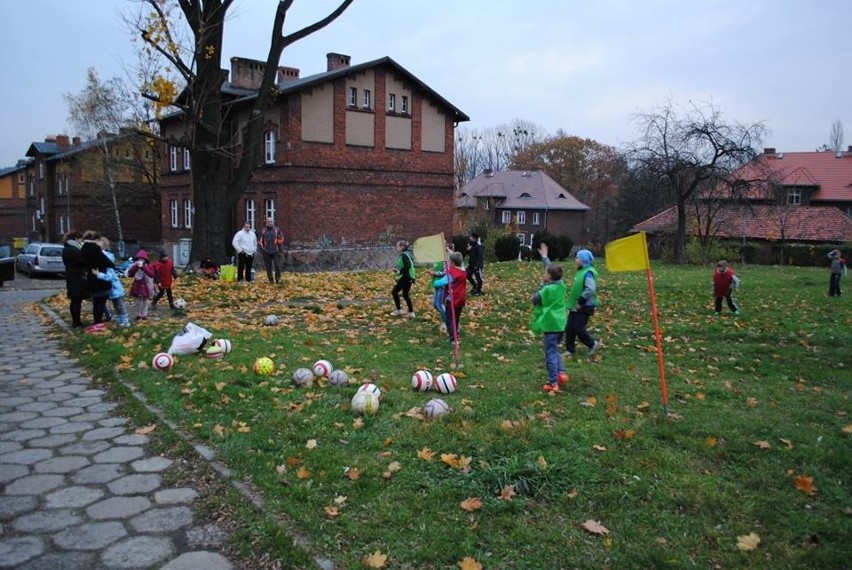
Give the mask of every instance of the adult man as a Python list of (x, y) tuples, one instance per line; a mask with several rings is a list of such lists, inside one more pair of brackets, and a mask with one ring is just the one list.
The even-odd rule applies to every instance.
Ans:
[(279, 283), (281, 278), (281, 251), (283, 243), (283, 235), (280, 229), (275, 226), (273, 218), (267, 218), (265, 227), (261, 230), (259, 238), (257, 243), (260, 251), (262, 253), (269, 283), (273, 283), (273, 264), (275, 269), (274, 278), (274, 283)]
[(482, 295), (483, 278), (482, 278), (484, 259), (484, 247), (481, 243), (477, 233), (473, 232), (469, 235), (468, 244), (468, 255), (467, 278), (473, 288), (471, 295)]
[(241, 230), (237, 231), (233, 238), (232, 243), (237, 255), (238, 266), (237, 269), (237, 281), (249, 283), (252, 281), (252, 271), (254, 256), (257, 250), (258, 238), (252, 230), (251, 224), (247, 221)]

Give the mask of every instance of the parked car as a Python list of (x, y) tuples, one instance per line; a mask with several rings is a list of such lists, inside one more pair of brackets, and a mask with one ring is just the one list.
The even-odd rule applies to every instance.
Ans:
[(59, 275), (65, 273), (65, 267), (62, 258), (63, 245), (52, 243), (31, 243), (21, 253), (17, 255), (15, 266), (17, 270), (30, 276), (41, 275)]

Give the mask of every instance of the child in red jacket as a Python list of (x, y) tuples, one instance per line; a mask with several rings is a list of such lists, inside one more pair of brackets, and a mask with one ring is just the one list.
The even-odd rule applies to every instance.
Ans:
[(722, 303), (723, 297), (727, 302), (728, 307), (734, 315), (740, 315), (740, 311), (733, 298), (733, 291), (739, 289), (739, 280), (732, 269), (728, 265), (727, 260), (720, 260), (717, 264), (713, 277), (713, 287), (715, 302), (715, 313), (717, 316), (721, 315)]
[(173, 281), (176, 276), (173, 260), (169, 256), (165, 250), (161, 250), (159, 256), (159, 260), (153, 264), (156, 274), (154, 279), (158, 287), (158, 291), (151, 301), (151, 309), (156, 309), (157, 302), (166, 294), (170, 309), (175, 309), (172, 289)]

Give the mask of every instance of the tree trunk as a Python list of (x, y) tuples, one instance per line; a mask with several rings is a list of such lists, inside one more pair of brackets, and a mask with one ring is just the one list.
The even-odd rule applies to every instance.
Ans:
[(677, 230), (673, 246), (674, 248), (674, 259), (677, 264), (683, 264), (685, 260), (684, 255), (686, 236), (686, 205), (684, 197), (678, 197), (677, 204), (677, 215), (678, 221), (677, 226)]

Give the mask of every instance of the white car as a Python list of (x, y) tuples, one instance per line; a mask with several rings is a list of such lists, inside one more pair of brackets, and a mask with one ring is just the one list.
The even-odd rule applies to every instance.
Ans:
[(38, 275), (60, 275), (65, 273), (65, 267), (62, 258), (63, 244), (49, 243), (31, 243), (21, 253), (17, 255), (15, 266), (18, 271), (26, 274), (31, 277)]

